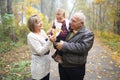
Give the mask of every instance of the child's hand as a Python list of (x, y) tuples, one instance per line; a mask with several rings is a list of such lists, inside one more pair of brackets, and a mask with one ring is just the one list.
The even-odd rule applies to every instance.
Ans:
[(60, 28), (57, 28), (52, 31), (53, 35), (58, 36), (60, 34), (61, 30)]

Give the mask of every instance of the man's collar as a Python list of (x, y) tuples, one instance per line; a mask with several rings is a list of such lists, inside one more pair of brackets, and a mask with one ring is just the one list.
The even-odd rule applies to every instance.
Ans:
[(83, 32), (83, 31), (85, 28), (85, 26), (84, 26), (80, 27), (80, 28), (76, 30), (72, 30), (72, 32), (76, 34), (78, 32)]
[(83, 26), (77, 31), (80, 32), (84, 32), (85, 28), (85, 26)]

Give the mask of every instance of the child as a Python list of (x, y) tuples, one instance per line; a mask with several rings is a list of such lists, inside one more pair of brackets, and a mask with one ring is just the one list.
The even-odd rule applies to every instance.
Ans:
[[(64, 40), (63, 41), (65, 40), (67, 35), (69, 31), (69, 22), (66, 18), (65, 20), (65, 10), (63, 9), (58, 9), (56, 13), (56, 19), (53, 24), (52, 28), (49, 32), (49, 34), (54, 35), (58, 38), (57, 39), (55, 43), (54, 41), (54, 47), (56, 43), (56, 42), (60, 42), (60, 40)], [(56, 62), (61, 63), (62, 63), (62, 58), (61, 60), (62, 56), (62, 52), (58, 50), (57, 49), (55, 53), (52, 57)]]

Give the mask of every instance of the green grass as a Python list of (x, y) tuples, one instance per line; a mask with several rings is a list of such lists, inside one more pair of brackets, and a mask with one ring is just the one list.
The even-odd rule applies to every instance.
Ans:
[(120, 46), (120, 35), (115, 34), (111, 32), (103, 31), (99, 33), (99, 36), (102, 40), (104, 44), (108, 45), (111, 50), (119, 53), (118, 54), (120, 53), (120, 48), (119, 50)]
[(2, 79), (7, 80), (24, 80), (25, 78), (29, 78), (30, 76), (30, 70), (29, 69), (30, 61), (19, 61), (21, 62), (12, 63), (12, 64), (8, 66), (10, 67), (6, 69), (9, 69), (7, 73), (3, 75), (5, 75), (6, 76), (2, 77)]

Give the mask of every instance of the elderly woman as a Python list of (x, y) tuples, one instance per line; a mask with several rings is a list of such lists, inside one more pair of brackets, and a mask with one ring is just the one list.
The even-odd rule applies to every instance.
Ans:
[(42, 23), (38, 15), (35, 15), (31, 16), (28, 20), (28, 27), (30, 31), (30, 32), (27, 37), (27, 41), (29, 46), (32, 53), (31, 67), (31, 71), (32, 79), (35, 80), (49, 80), (50, 64), (50, 58), (49, 54), (50, 46), (52, 45), (52, 41), (53, 42), (57, 39), (53, 36), (50, 36), (48, 37), (45, 32), (42, 28)]

